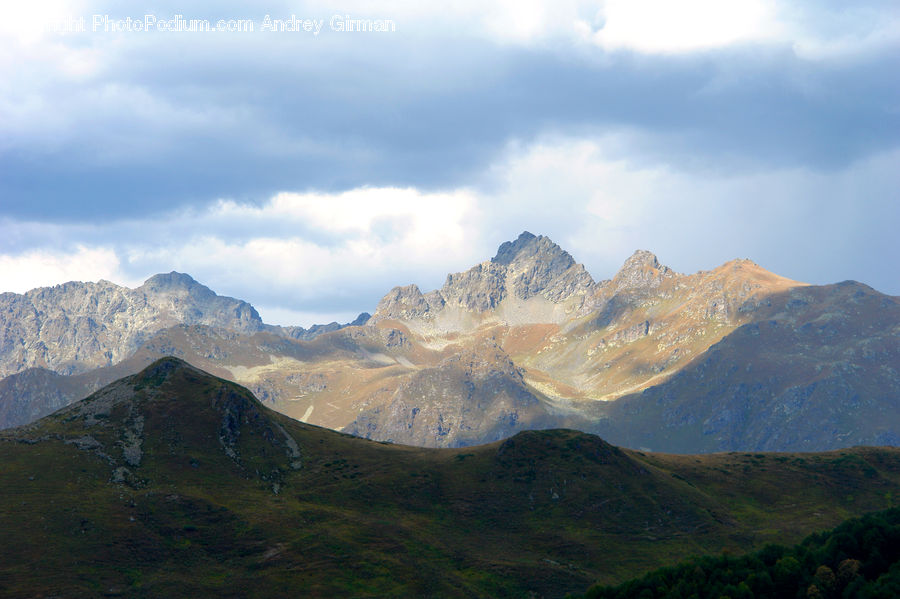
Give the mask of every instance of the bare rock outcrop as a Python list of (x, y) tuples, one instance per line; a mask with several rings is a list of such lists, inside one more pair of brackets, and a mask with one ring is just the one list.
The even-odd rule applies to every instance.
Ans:
[(503, 439), (523, 430), (546, 428), (568, 423), (551, 412), (525, 383), (522, 371), (498, 345), (487, 342), (450, 356), (435, 367), (419, 370), (396, 390), (390, 402), (360, 412), (356, 420), (344, 430), (349, 433), (377, 440), (429, 447), (457, 447)]
[(218, 295), (186, 274), (174, 272), (152, 276), (142, 286), (132, 289), (104, 281), (93, 283), (74, 282), (31, 290), (23, 294), (0, 293), (0, 378), (33, 367), (41, 367), (63, 374), (73, 374), (116, 363), (130, 355), (151, 333), (178, 324), (202, 324), (242, 332), (255, 332), (265, 327), (256, 310), (247, 302)]
[(485, 314), (498, 309), (504, 301), (523, 302), (539, 295), (552, 304), (558, 304), (578, 296), (587, 297), (595, 290), (595, 283), (585, 268), (547, 237), (524, 232), (516, 240), (503, 243), (494, 257), (463, 272), (449, 274), (442, 288), (423, 295), (416, 285), (396, 287), (381, 300), (373, 317), (373, 322), (388, 319), (406, 320), (435, 318), (441, 311), (448, 307), (476, 314)]
[(637, 250), (632, 256), (627, 259), (623, 266), (608, 285), (617, 292), (628, 290), (651, 290), (657, 288), (666, 280), (678, 275), (668, 267), (660, 264), (656, 256), (651, 252), (644, 250)]

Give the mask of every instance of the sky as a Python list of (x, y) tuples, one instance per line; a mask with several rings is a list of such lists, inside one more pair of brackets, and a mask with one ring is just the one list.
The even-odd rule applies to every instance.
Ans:
[(456, 1), (447, 3), (338, 1), (245, 3), (220, 0), (142, 4), (85, 0), (0, 3), (0, 291), (18, 292), (73, 280), (108, 280), (134, 288), (155, 272), (184, 271), (216, 292), (250, 301), (269, 324), (301, 325), (350, 320), (375, 304), (393, 286), (416, 282), (424, 291), (439, 287), (447, 276), (492, 257), (500, 244), (524, 231), (550, 236), (599, 280), (610, 278), (635, 249), (647, 249), (680, 273), (709, 269), (734, 258), (749, 258), (782, 276), (819, 285), (854, 278), (890, 295), (900, 294), (900, 6), (895, 0), (796, 2), (757, 0)]

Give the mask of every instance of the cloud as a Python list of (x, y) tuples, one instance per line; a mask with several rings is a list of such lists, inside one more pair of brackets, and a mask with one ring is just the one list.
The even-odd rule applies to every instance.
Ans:
[[(396, 20), (398, 29), (389, 35), (215, 34), (54, 34), (34, 25), (65, 14), (135, 16), (119, 3), (50, 1), (36, 4), (5, 3), (0, 8), (0, 260), (14, 288), (77, 278), (108, 278), (131, 285), (156, 272), (183, 269), (221, 293), (248, 299), (279, 319), (342, 315), (370, 309), (391, 285), (415, 282), (425, 289), (439, 287), (445, 276), (491, 256), (499, 243), (527, 230), (549, 235), (586, 263), (597, 278), (608, 277), (637, 246), (650, 249), (679, 270), (707, 269), (736, 256), (750, 257), (781, 274), (816, 282), (855, 277), (897, 294), (898, 267), (883, 258), (898, 253), (890, 223), (898, 222), (895, 165), (900, 157), (899, 9), (894, 1), (822, 2), (814, 7), (770, 0), (707, 1), (454, 2), (444, 6), (404, 2), (271, 2), (265, 9), (274, 17), (328, 18), (335, 13)], [(226, 0), (196, 3), (162, 2), (152, 9), (161, 17), (263, 19), (240, 2)]]
[(392, 286), (416, 283), (425, 291), (440, 287), (447, 273), (460, 271), (491, 257), (499, 244), (525, 230), (550, 236), (586, 266), (596, 279), (610, 278), (635, 248), (649, 249), (678, 271), (687, 272), (712, 268), (735, 257), (747, 257), (784, 276), (818, 284), (853, 277), (888, 293), (900, 294), (900, 265), (884, 258), (900, 253), (900, 244), (892, 230), (900, 215), (895, 195), (900, 183), (896, 168), (900, 151), (886, 152), (831, 173), (796, 166), (749, 173), (683, 169), (622, 158), (623, 150), (634, 143), (627, 131), (590, 139), (552, 135), (526, 144), (509, 144), (503, 156), (487, 169), (484, 186), (429, 192), (408, 188), (365, 187), (337, 193), (278, 192), (262, 204), (224, 200), (199, 208), (177, 209), (161, 217), (126, 219), (102, 226), (4, 221), (6, 240), (0, 264), (14, 290), (71, 280), (106, 278), (133, 286), (156, 272), (185, 271), (216, 291), (252, 302), (269, 323), (306, 325), (334, 320), (346, 321), (359, 312), (371, 310)]
[(611, 277), (635, 248), (655, 251), (662, 261), (684, 273), (713, 268), (733, 258), (748, 257), (783, 276), (822, 285), (848, 278), (861, 280), (886, 293), (900, 294), (900, 265), (883, 258), (900, 252), (900, 243), (889, 229), (900, 220), (900, 205), (896, 201), (896, 189), (900, 189), (900, 175), (893, 166), (900, 158), (900, 150), (888, 151), (830, 173), (798, 166), (750, 172), (725, 172), (678, 168), (621, 158), (621, 148), (630, 146), (629, 133), (623, 132), (592, 140), (551, 137), (526, 145), (509, 147), (506, 158), (491, 169), (498, 182), (492, 195), (483, 200), (488, 230), (499, 240), (511, 238), (522, 228), (546, 234), (562, 245), (598, 279)]
[(3, 274), (2, 281), (3, 290), (19, 293), (38, 287), (51, 286), (74, 280), (95, 280), (104, 279), (119, 283), (128, 282), (121, 269), (119, 257), (111, 247), (90, 247), (83, 245), (77, 245), (69, 252), (63, 252), (38, 249), (24, 252), (16, 255), (0, 254), (0, 270)]
[[(88, 280), (107, 278), (134, 286), (155, 273), (176, 270), (190, 274), (219, 293), (246, 299), (261, 307), (265, 318), (309, 318), (323, 316), (329, 321), (374, 308), (380, 297), (396, 284), (418, 283), (427, 289), (440, 286), (447, 272), (459, 270), (485, 258), (484, 253), (492, 250), (493, 240), (486, 247), (481, 233), (479, 200), (469, 189), (427, 193), (408, 188), (361, 188), (335, 194), (283, 192), (258, 205), (225, 200), (200, 208), (177, 209), (159, 218), (122, 219), (100, 227), (6, 220), (0, 223), (0, 234), (12, 243), (0, 247), (3, 271), (11, 273), (3, 285), (16, 292), (73, 279)], [(100, 248), (81, 246), (87, 238), (95, 241)], [(312, 324), (316, 322), (274, 322), (278, 324)]]
[[(395, 18), (400, 28), (390, 35), (208, 34), (45, 34), (36, 42), (7, 36), (0, 45), (0, 191), (7, 216), (56, 221), (115, 219), (202, 205), (224, 197), (261, 205), (280, 190), (339, 192), (361, 187), (410, 187), (430, 191), (474, 186), (485, 167), (501, 158), (510, 143), (526, 143), (553, 134), (594, 138), (625, 129), (636, 133), (628, 158), (681, 167), (696, 161), (716, 170), (749, 170), (788, 166), (836, 169), (900, 145), (897, 71), (897, 10), (882, 4), (854, 5), (853, 10), (827, 6), (814, 13), (762, 0), (736, 2), (738, 20), (705, 0), (647, 5), (641, 20), (628, 4), (595, 2), (455, 3), (439, 9), (399, 2), (374, 7), (360, 1), (342, 4), (338, 12)], [(190, 16), (262, 18), (236, 3), (192, 4)], [(336, 4), (274, 3), (269, 13), (329, 18)], [(70, 12), (126, 14), (116, 6), (84, 2)], [(155, 9), (163, 16), (187, 8), (170, 2)], [(670, 39), (652, 32), (664, 24), (678, 37)], [(684, 20), (696, 23), (701, 31), (680, 27)], [(844, 30), (838, 13), (851, 15)]]
[(785, 34), (777, 18), (775, 3), (769, 0), (737, 0), (725, 3), (714, 0), (683, 0), (679, 2), (668, 2), (664, 0), (607, 0), (602, 15), (603, 25), (595, 31), (585, 22), (581, 26), (592, 42), (608, 50), (627, 49), (647, 53), (688, 52), (749, 42), (772, 42)]

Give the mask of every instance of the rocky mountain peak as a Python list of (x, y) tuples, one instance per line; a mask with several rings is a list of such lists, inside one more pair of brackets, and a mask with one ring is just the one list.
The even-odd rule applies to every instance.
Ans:
[(199, 324), (230, 329), (241, 332), (256, 332), (264, 328), (261, 318), (251, 304), (229, 297), (220, 296), (185, 273), (172, 272), (153, 276), (135, 290), (105, 282), (95, 283), (72, 282), (57, 286), (34, 289), (24, 294), (4, 293), (0, 297), (0, 376), (6, 376), (32, 366), (41, 366), (63, 374), (72, 374), (115, 363), (130, 355), (148, 336), (161, 329), (180, 324)]
[(396, 287), (381, 300), (373, 318), (377, 320), (388, 319), (430, 318), (448, 306), (464, 309), (469, 312), (482, 313), (496, 309), (505, 299), (525, 300), (538, 295), (554, 303), (559, 303), (577, 295), (588, 295), (595, 287), (594, 281), (582, 265), (576, 263), (572, 256), (547, 237), (534, 235), (526, 230), (516, 240), (503, 242), (492, 259), (481, 263), (463, 272), (449, 274), (441, 289), (423, 295), (417, 286)]
[(528, 247), (533, 246), (538, 237), (527, 231), (523, 231), (516, 240), (503, 242), (499, 247), (496, 255), (492, 260), (492, 262), (504, 264), (508, 264), (517, 256), (519, 252)]
[(143, 285), (135, 289), (135, 292), (143, 293), (149, 296), (178, 297), (189, 297), (202, 302), (213, 301), (218, 297), (216, 293), (206, 286), (198, 282), (187, 274), (173, 271), (168, 273), (161, 273), (148, 278)]
[(660, 264), (656, 255), (650, 251), (638, 249), (625, 262), (621, 270), (632, 270), (644, 268), (660, 269)]
[(423, 317), (430, 311), (430, 307), (426, 299), (417, 285), (411, 284), (409, 285), (395, 287), (383, 297), (376, 308), (375, 315), (382, 319), (390, 319), (403, 320)]
[(525, 230), (516, 240), (504, 242), (498, 249), (497, 253), (491, 262), (508, 266), (515, 264), (542, 262), (552, 264), (558, 269), (564, 270), (575, 264), (575, 260), (565, 251), (550, 239), (544, 236), (536, 236)]
[(168, 273), (162, 273), (154, 275), (145, 281), (140, 288), (149, 291), (161, 291), (177, 289), (190, 289), (195, 287), (199, 287), (207, 290), (209, 289), (199, 283), (188, 274), (172, 271)]
[(163, 314), (168, 314), (176, 322), (188, 324), (204, 324), (212, 326), (222, 326), (242, 331), (255, 331), (263, 329), (263, 323), (258, 313), (249, 303), (229, 297), (219, 295), (187, 274), (172, 271), (155, 275), (149, 278), (142, 286), (135, 289), (133, 293), (142, 294)]
[[(441, 294), (447, 298), (461, 298), (464, 306), (477, 311), (493, 308), (508, 295), (524, 300), (539, 294), (553, 302), (560, 302), (575, 294), (588, 290), (594, 285), (594, 281), (583, 267), (575, 262), (571, 255), (547, 237), (534, 235), (526, 230), (516, 240), (504, 242), (490, 261), (477, 266), (464, 273), (449, 276)], [(486, 298), (491, 301), (467, 301), (475, 291), (479, 298)]]
[(630, 289), (650, 289), (658, 287), (665, 279), (673, 277), (676, 273), (666, 266), (660, 264), (655, 254), (645, 250), (637, 250), (625, 262), (613, 279), (611, 283), (615, 291)]

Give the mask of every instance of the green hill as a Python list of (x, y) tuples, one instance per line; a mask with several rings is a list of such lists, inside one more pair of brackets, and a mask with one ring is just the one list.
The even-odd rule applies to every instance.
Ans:
[(247, 390), (168, 357), (30, 426), (0, 431), (0, 596), (177, 596), (267, 597), (290, 594), (308, 596), (557, 597), (582, 590), (594, 582), (615, 583), (694, 554), (753, 551), (770, 542), (792, 543), (854, 515), (887, 507), (900, 490), (900, 449), (859, 448), (820, 454), (718, 454), (700, 457), (648, 454), (619, 449), (594, 436), (566, 430), (527, 432), (501, 442), (467, 449), (432, 450), (376, 443), (297, 422), (262, 406)]

